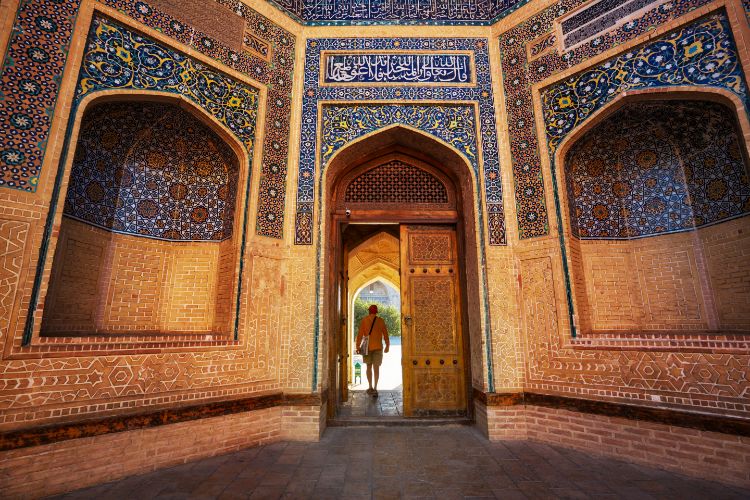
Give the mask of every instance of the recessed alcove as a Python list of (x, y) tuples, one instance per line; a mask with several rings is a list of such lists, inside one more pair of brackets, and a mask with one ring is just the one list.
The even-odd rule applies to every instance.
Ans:
[(90, 105), (82, 118), (44, 310), (41, 335), (63, 335), (167, 333), (207, 333), (229, 335), (237, 285), (238, 214), (235, 209), (240, 171), (239, 159), (231, 146), (201, 119), (174, 102), (140, 101), (116, 101)]
[(629, 101), (586, 132), (571, 145), (565, 156), (564, 177), (568, 237), (575, 306), (581, 333), (614, 331), (687, 333), (706, 332), (750, 332), (750, 216), (750, 185), (746, 152), (734, 111), (719, 102), (692, 100)]

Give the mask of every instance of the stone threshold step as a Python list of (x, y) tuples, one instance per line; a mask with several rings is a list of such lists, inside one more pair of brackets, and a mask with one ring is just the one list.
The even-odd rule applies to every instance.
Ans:
[(442, 418), (442, 417), (423, 418), (415, 417), (411, 418), (399, 417), (339, 417), (328, 421), (327, 425), (330, 427), (345, 427), (368, 426), (402, 427), (419, 426), (427, 427), (430, 426), (446, 426), (473, 425), (474, 421), (470, 419), (461, 417)]

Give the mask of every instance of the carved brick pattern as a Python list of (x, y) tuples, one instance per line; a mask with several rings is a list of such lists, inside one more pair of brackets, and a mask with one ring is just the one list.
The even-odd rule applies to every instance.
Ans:
[(4, 337), (8, 329), (11, 312), (17, 288), (29, 226), (28, 222), (0, 219), (0, 340)]
[(413, 330), (414, 334), (415, 349), (417, 354), (455, 352), (454, 309), (455, 309), (452, 298), (453, 284), (453, 278), (447, 277), (412, 277), (410, 281), (412, 292), (414, 324)]
[(441, 181), (431, 174), (421, 169), (396, 160), (367, 171), (351, 181), (346, 190), (344, 200), (353, 203), (426, 204), (448, 204), (448, 196), (446, 188)]
[(571, 342), (567, 336), (560, 334), (560, 312), (552, 284), (560, 282), (562, 278), (554, 268), (550, 256), (521, 260), (521, 273), (523, 277), (522, 302), (527, 343), (527, 387), (531, 390), (559, 392), (577, 395), (581, 397), (608, 398), (642, 404), (653, 404), (652, 395), (658, 395), (659, 404), (692, 409), (699, 407), (732, 415), (746, 415), (750, 408), (750, 357), (746, 354), (727, 354), (719, 352), (686, 352), (674, 347), (674, 340), (663, 344), (669, 350), (651, 351), (646, 348), (647, 340), (641, 340), (636, 350), (613, 349), (605, 342), (596, 343), (596, 349), (582, 349), (575, 346), (588, 344), (585, 337)]

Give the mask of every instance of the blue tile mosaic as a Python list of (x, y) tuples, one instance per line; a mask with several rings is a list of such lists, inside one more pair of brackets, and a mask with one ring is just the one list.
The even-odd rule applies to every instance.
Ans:
[(239, 171), (239, 163), (235, 153), (216, 133), (188, 112), (173, 104), (146, 102), (111, 102), (92, 106), (86, 111), (82, 122), (64, 207), (65, 215), (114, 232), (174, 241), (222, 241), (232, 236)]
[[(439, 120), (435, 128), (445, 128), (450, 125), (443, 110), (478, 106), (479, 116), (471, 119), (480, 132), (474, 132), (475, 144), (458, 148), (477, 157), (481, 149), (481, 157), (476, 158), (475, 168), (483, 174), (485, 195), (487, 205), (490, 244), (502, 246), (506, 242), (495, 114), (486, 38), (343, 38), (339, 39), (308, 39), (306, 53), (300, 159), (295, 243), (306, 245), (312, 244), (312, 225), (315, 196), (316, 159), (324, 167), (330, 147), (337, 149), (350, 140), (348, 133), (332, 129), (326, 138), (322, 151), (316, 151), (318, 133), (318, 104), (332, 101), (357, 104), (377, 115), (361, 117), (370, 129), (382, 117), (381, 127), (393, 123), (414, 123), (430, 134), (437, 133), (418, 114), (432, 113)], [(401, 53), (433, 51), (442, 55), (459, 54), (469, 52), (473, 54), (476, 84), (467, 86), (455, 84), (413, 86), (372, 84), (329, 86), (320, 86), (322, 53), (328, 51), (382, 54), (397, 51)], [(397, 117), (396, 108), (391, 105), (395, 101), (403, 105)], [(341, 109), (352, 113), (351, 108), (342, 105)], [(420, 101), (431, 101), (434, 105), (420, 104)]]
[(245, 147), (252, 156), (258, 108), (259, 90), (244, 83), (237, 81), (151, 39), (133, 32), (118, 24), (103, 18), (96, 18), (92, 24), (81, 68), (74, 106), (86, 96), (101, 90), (124, 89), (152, 90), (161, 92), (178, 94), (189, 99), (223, 124)]
[(472, 68), (472, 60), (470, 54), (410, 54), (406, 53), (390, 54), (325, 54), (323, 62), (323, 84), (387, 83), (392, 84), (462, 84), (473, 83), (475, 79)]
[(620, 109), (576, 141), (566, 156), (565, 170), (572, 234), (581, 239), (627, 239), (683, 231), (750, 214), (750, 186), (733, 111), (720, 104), (706, 101), (646, 101), (631, 103)]
[[(639, 17), (612, 29), (600, 33), (570, 50), (562, 52), (555, 46), (545, 47), (544, 40), (550, 40), (556, 32), (556, 23), (559, 18), (581, 7), (588, 0), (561, 0), (509, 29), (500, 36), (502, 75), (508, 115), (510, 144), (519, 234), (521, 240), (549, 235), (549, 216), (541, 164), (540, 144), (544, 144), (544, 138), (537, 135), (536, 120), (531, 89), (534, 85), (547, 80), (554, 75), (579, 65), (584, 65), (592, 58), (638, 37), (642, 37), (659, 26), (674, 21), (688, 13), (710, 2), (710, 0), (675, 0), (657, 5), (645, 12)], [(588, 31), (597, 29), (594, 22), (581, 28)]]

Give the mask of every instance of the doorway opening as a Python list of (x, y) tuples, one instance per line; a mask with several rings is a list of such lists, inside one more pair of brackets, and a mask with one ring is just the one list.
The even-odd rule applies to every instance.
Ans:
[[(350, 417), (369, 417), (404, 419), (419, 417), (468, 420), (472, 417), (471, 351), (480, 352), (478, 299), (470, 296), (479, 292), (474, 206), (474, 180), (467, 160), (448, 146), (409, 129), (396, 127), (376, 134), (369, 145), (382, 147), (370, 149), (366, 140), (354, 144), (330, 162), (326, 175), (327, 197), (326, 246), (330, 254), (325, 260), (327, 324), (335, 325), (328, 340), (328, 416), (333, 422)], [(398, 322), (401, 335), (393, 337), (394, 352), (385, 353), (377, 398), (366, 397), (362, 390), (367, 388), (366, 367), (361, 365), (358, 379), (355, 364), (360, 359), (354, 354), (357, 329), (356, 299), (364, 295), (383, 295), (389, 288), (399, 292)], [(397, 344), (400, 352), (400, 378), (391, 372), (398, 361)], [(396, 396), (382, 400), (385, 387), (386, 383)]]

